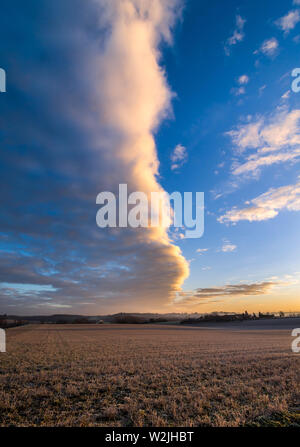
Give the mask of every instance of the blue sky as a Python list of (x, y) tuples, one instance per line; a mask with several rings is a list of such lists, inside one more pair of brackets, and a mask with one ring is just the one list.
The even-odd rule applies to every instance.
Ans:
[[(168, 51), (165, 61), (169, 82), (178, 97), (174, 101), (174, 122), (163, 124), (157, 138), (163, 183), (167, 190), (204, 190), (206, 195), (205, 235), (198, 241), (185, 239), (179, 243), (186, 258), (191, 260), (191, 275), (185, 283), (186, 290), (196, 289), (200, 281), (204, 287), (242, 281), (263, 281), (274, 276), (282, 279), (287, 275), (299, 276), (299, 234), (299, 212), (282, 210), (275, 218), (258, 222), (242, 221), (233, 226), (221, 224), (215, 219), (234, 206), (243, 207), (244, 202), (252, 199), (272, 188), (297, 183), (299, 168), (298, 161), (278, 163), (263, 167), (252, 175), (232, 176), (232, 166), (236, 155), (231, 139), (226, 133), (247, 120), (249, 114), (254, 122), (256, 116), (268, 117), (273, 115), (279, 106), (288, 111), (297, 110), (299, 102), (299, 95), (291, 91), (291, 72), (299, 63), (299, 47), (298, 38), (300, 30), (297, 25), (287, 34), (275, 23), (278, 19), (297, 9), (297, 5), (283, 1), (249, 2), (218, 2), (188, 2), (183, 21), (176, 32), (174, 47)], [(178, 143), (187, 148), (188, 162), (175, 174), (169, 171), (170, 163), (165, 148), (171, 150)], [(233, 33), (237, 14), (244, 19), (243, 39), (230, 47), (230, 54), (226, 54), (224, 47), (228, 38)], [(278, 51), (270, 55), (262, 53), (254, 54), (266, 39), (273, 39), (278, 41)], [(249, 79), (246, 84), (239, 84), (238, 79), (245, 74)], [(225, 252), (228, 240), (235, 249)], [(245, 93), (238, 95), (236, 89), (245, 87)], [(206, 248), (206, 252), (196, 253), (197, 248)], [(260, 297), (262, 308), (265, 301)], [(216, 199), (216, 195), (222, 193), (221, 197)], [(288, 97), (283, 99), (285, 93)]]
[[(299, 310), (299, 221), (300, 94), (291, 90), (293, 68), (300, 67), (300, 1), (201, 1), (171, 2), (128, 0), (112, 3), (102, 0), (94, 2), (46, 2), (42, 9), (34, 0), (25, 5), (16, 0), (4, 2), (0, 28), (1, 66), (7, 72), (7, 93), (0, 94), (1, 184), (3, 199), (1, 218), (0, 312), (23, 313), (81, 312), (86, 314), (125, 311), (249, 311)], [(102, 190), (113, 190), (124, 181), (134, 190), (199, 191), (205, 192), (205, 232), (203, 238), (166, 240), (165, 232), (119, 231), (102, 231), (95, 225), (95, 197)], [(176, 146), (184, 155), (173, 169)]]

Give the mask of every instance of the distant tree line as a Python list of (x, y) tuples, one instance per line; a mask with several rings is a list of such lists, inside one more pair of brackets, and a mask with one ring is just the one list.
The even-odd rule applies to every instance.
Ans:
[(145, 318), (140, 316), (123, 314), (125, 315), (119, 314), (121, 315), (118, 315), (114, 316), (112, 322), (116, 324), (141, 324), (160, 323), (169, 321), (167, 319), (162, 317), (154, 318)]
[(5, 313), (4, 315), (0, 315), (0, 328), (4, 329), (9, 328), (20, 326), (27, 324), (28, 324), (28, 322), (24, 320), (21, 320), (9, 319)]
[(207, 322), (226, 322), (243, 321), (252, 320), (267, 319), (271, 319), (275, 318), (275, 314), (267, 313), (264, 314), (260, 312), (257, 314), (249, 314), (246, 310), (244, 313), (238, 314), (229, 314), (221, 315), (216, 313), (204, 315), (198, 318), (189, 318), (181, 321), (181, 324), (187, 324)]

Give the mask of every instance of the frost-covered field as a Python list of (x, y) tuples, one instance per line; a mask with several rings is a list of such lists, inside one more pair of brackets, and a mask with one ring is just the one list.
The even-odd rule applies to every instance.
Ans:
[(181, 326), (128, 325), (31, 325), (7, 330), (7, 353), (0, 353), (0, 425), (88, 426), (234, 426), (250, 424), (266, 425), (280, 425), (299, 424), (300, 392), (300, 354), (293, 354), (291, 350), (291, 331), (286, 329), (274, 330), (218, 330)]

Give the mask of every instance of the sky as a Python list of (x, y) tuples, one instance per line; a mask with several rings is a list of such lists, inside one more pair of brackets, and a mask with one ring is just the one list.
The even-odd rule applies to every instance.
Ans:
[[(300, 232), (300, 94), (292, 90), (292, 71), (300, 65), (300, 0), (209, 0), (84, 0), (38, 1), (3, 0), (0, 21), (0, 67), (6, 71), (6, 93), (0, 93), (1, 184), (0, 251), (0, 313), (25, 314), (78, 313), (87, 315), (120, 312), (247, 312), (300, 311)], [(119, 184), (128, 184), (128, 192), (141, 191), (148, 196), (153, 192), (205, 192), (205, 231), (200, 239), (185, 238), (183, 232), (164, 228), (99, 228), (96, 224), (97, 196), (102, 190), (117, 193)]]

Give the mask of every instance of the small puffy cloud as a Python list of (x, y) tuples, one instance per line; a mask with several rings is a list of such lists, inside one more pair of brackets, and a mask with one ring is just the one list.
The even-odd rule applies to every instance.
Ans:
[(231, 93), (236, 96), (244, 95), (246, 92), (245, 86), (249, 81), (249, 77), (246, 75), (241, 75), (237, 80), (238, 85), (239, 83), (239, 87), (234, 87), (231, 89)]
[(245, 88), (243, 86), (236, 88), (232, 88), (231, 91), (231, 93), (235, 95), (235, 96), (239, 96), (245, 94), (246, 92)]
[(237, 248), (237, 246), (228, 241), (224, 241), (223, 245), (222, 246), (221, 251), (226, 253), (229, 252), (234, 252)]
[(172, 170), (176, 170), (178, 169), (186, 163), (188, 158), (187, 151), (187, 150), (183, 145), (179, 144), (175, 147), (175, 148), (171, 156), (171, 168)]
[(293, 39), (293, 40), (297, 45), (300, 41), (300, 35), (296, 35)]
[(248, 84), (249, 80), (250, 80), (248, 76), (245, 74), (243, 75), (242, 75), (238, 78), (238, 82), (240, 85), (244, 85)]
[[(290, 11), (284, 16), (278, 19), (275, 23), (285, 34), (287, 34), (293, 29), (294, 29), (297, 24), (300, 20), (300, 15), (299, 10), (293, 10), (291, 11)], [(295, 4), (300, 4), (300, 2), (298, 3)]]
[(224, 48), (225, 50), (226, 55), (230, 55), (230, 47), (237, 44), (237, 43), (242, 41), (243, 40), (245, 35), (244, 32), (244, 26), (246, 22), (245, 18), (244, 20), (240, 15), (236, 15), (236, 26), (234, 31), (232, 35), (227, 40)]
[(259, 49), (254, 52), (254, 54), (262, 53), (263, 54), (266, 56), (270, 57), (274, 57), (277, 53), (278, 52), (279, 44), (277, 39), (273, 37), (264, 41)]
[(295, 161), (300, 155), (300, 109), (289, 110), (285, 108), (270, 116), (257, 116), (254, 121), (250, 118), (247, 123), (239, 126), (235, 129), (227, 132), (235, 146), (235, 150), (237, 154), (242, 155), (248, 150), (252, 153), (245, 158), (242, 163), (235, 163), (232, 171), (234, 175), (239, 175), (249, 173), (256, 175), (263, 166), (269, 166), (275, 164)]
[(280, 211), (284, 210), (291, 211), (300, 211), (300, 179), (295, 185), (289, 185), (277, 188), (271, 188), (266, 192), (255, 198), (250, 201), (247, 207), (239, 209), (235, 207), (217, 219), (222, 223), (229, 223), (227, 222), (235, 223), (243, 220), (251, 222), (256, 221), (264, 221), (276, 217)]
[(196, 250), (197, 253), (202, 254), (208, 251), (208, 248), (200, 248)]

